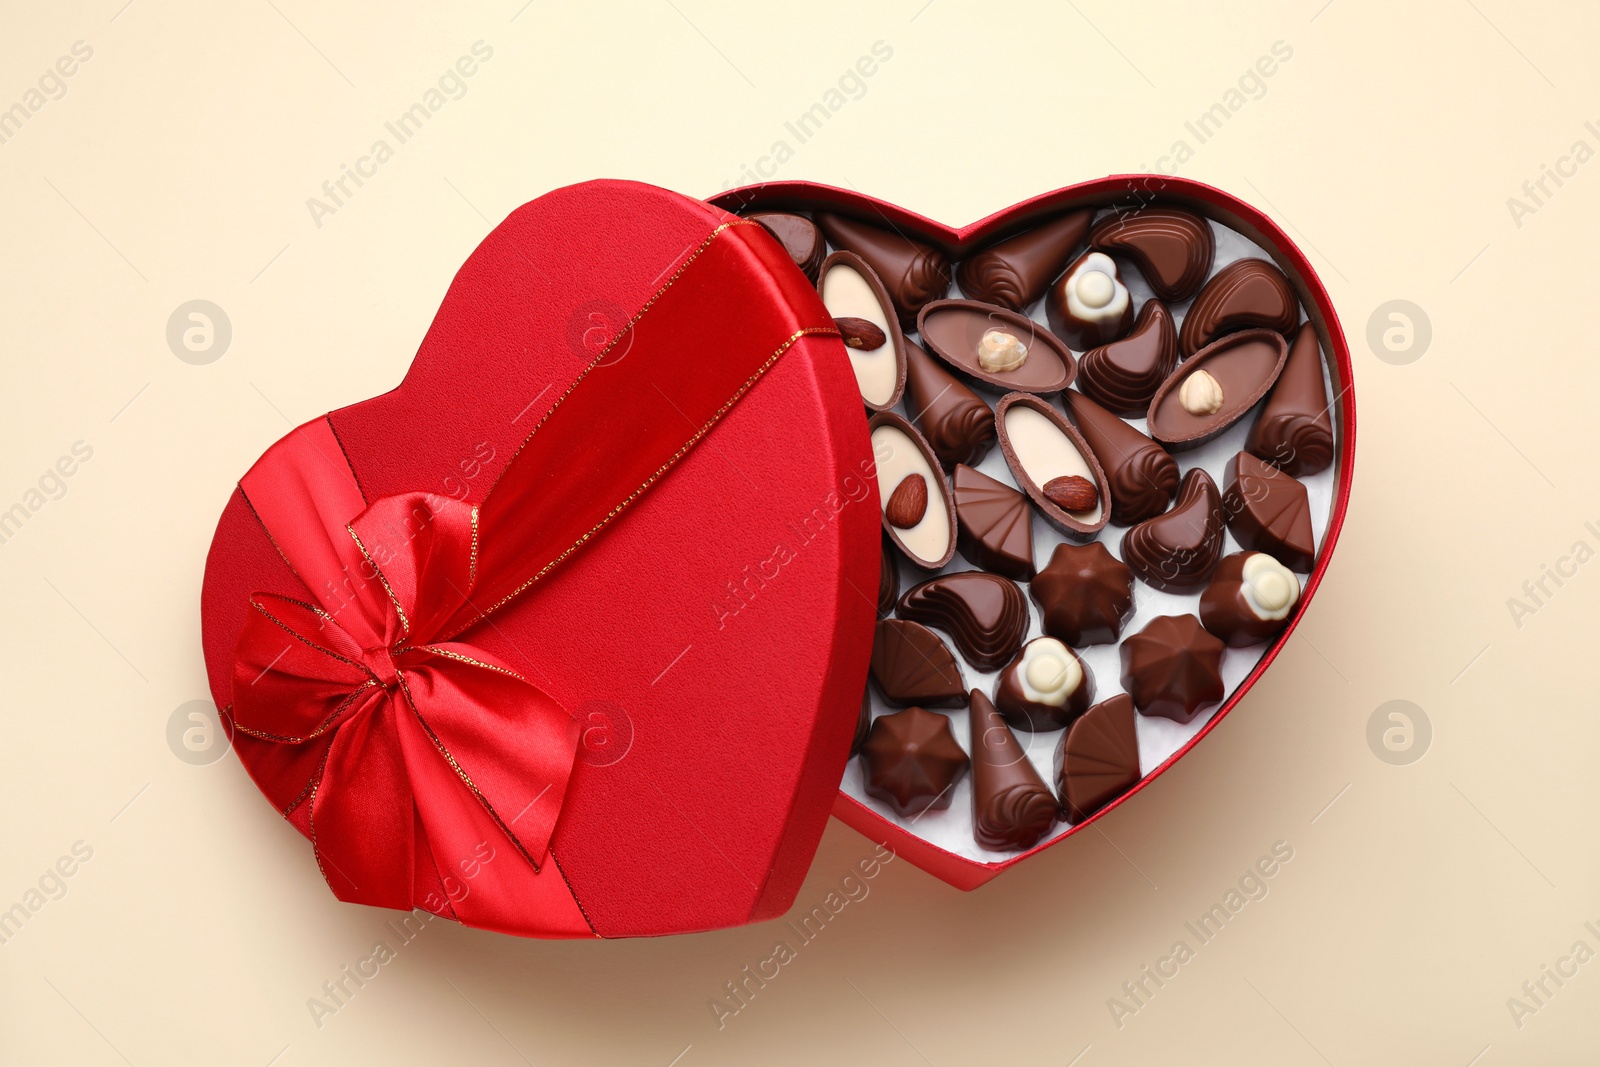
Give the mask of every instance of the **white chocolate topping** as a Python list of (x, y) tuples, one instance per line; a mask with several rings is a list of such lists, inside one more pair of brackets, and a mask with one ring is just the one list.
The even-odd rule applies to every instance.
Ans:
[(992, 373), (1014, 370), (1022, 365), (1028, 357), (1028, 349), (1016, 336), (1004, 330), (992, 329), (985, 332), (979, 342), (976, 353), (979, 364), (983, 369)]
[(1131, 298), (1126, 286), (1118, 280), (1114, 261), (1104, 253), (1092, 252), (1083, 258), (1065, 288), (1069, 313), (1078, 319), (1095, 322), (1114, 321), (1121, 317), (1129, 305)]
[(1024, 696), (1031, 702), (1058, 707), (1064, 705), (1068, 697), (1077, 690), (1083, 679), (1082, 666), (1062, 642), (1054, 638), (1042, 637), (1030, 642), (1025, 646), (1019, 675)]
[(885, 334), (885, 343), (873, 349), (846, 348), (863, 398), (871, 404), (882, 406), (892, 397), (898, 377), (893, 340), (893, 331), (884, 309), (866, 278), (848, 263), (835, 262), (822, 278), (821, 297), (830, 315), (836, 318), (849, 317), (861, 318), (878, 326)]
[(1241, 568), (1241, 592), (1252, 613), (1264, 621), (1276, 621), (1285, 618), (1298, 599), (1300, 590), (1297, 577), (1275, 558), (1265, 553), (1250, 553)]

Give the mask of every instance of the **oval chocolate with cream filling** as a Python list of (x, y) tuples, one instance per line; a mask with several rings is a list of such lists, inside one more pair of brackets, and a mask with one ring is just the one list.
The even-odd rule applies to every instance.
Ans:
[(1076, 373), (1076, 363), (1067, 345), (1035, 321), (1002, 307), (971, 300), (938, 300), (927, 305), (918, 316), (918, 327), (923, 343), (962, 376), (994, 392), (1018, 391), (1046, 394), (1059, 392), (1070, 384)]
[[(1108, 521), (1111, 507), (1110, 485), (1099, 462), (1075, 427), (1056, 409), (1039, 397), (1019, 392), (1003, 396), (996, 409), (998, 433), (1003, 454), (1016, 481), (1050, 523), (1073, 540), (1091, 539)], [(1066, 512), (1053, 501), (1045, 489), (1056, 479), (1079, 477), (1093, 485), (1097, 496), (1093, 506), (1078, 512)]]
[[(957, 526), (950, 485), (928, 443), (904, 417), (887, 410), (870, 417), (869, 428), (876, 466), (883, 526), (889, 537), (913, 564), (926, 570), (938, 570), (947, 564), (955, 553)], [(903, 527), (891, 523), (888, 510), (903, 482), (918, 477), (923, 478), (927, 504), (915, 522)]]
[(883, 334), (884, 342), (870, 348), (847, 345), (846, 349), (865, 405), (875, 411), (887, 410), (899, 400), (904, 389), (906, 374), (905, 341), (890, 297), (882, 282), (867, 263), (852, 252), (838, 251), (827, 257), (821, 268), (818, 287), (824, 306), (835, 319), (861, 319), (877, 327)]

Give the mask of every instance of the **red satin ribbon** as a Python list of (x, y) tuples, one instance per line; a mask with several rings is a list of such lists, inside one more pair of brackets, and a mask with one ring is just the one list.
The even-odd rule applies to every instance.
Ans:
[[(247, 765), (269, 796), (294, 797), (283, 812), (308, 832), (327, 882), (343, 900), (397, 908), (420, 906), (478, 925), (524, 933), (576, 933), (588, 926), (564, 881), (548, 875), (546, 860), (575, 759), (580, 727), (556, 699), (473, 643), (473, 628), (587, 543), (690, 450), (800, 336), (836, 332), (830, 322), (799, 322), (778, 281), (771, 299), (727, 299), (773, 273), (777, 248), (758, 226), (732, 223), (708, 235), (613, 343), (627, 342), (626, 357), (609, 362), (603, 352), (553, 404), (479, 506), (420, 491), (366, 501), (326, 417), (300, 427), (269, 450), (240, 483), (246, 498), (310, 596), (306, 601), (257, 592), (236, 649), (231, 715), (238, 731), (271, 744), (250, 746)], [(470, 866), (473, 892), (450, 891)]]

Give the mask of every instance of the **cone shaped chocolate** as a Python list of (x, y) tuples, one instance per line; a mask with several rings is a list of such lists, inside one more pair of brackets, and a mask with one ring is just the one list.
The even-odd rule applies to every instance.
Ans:
[(981, 691), (974, 689), (970, 695), (974, 836), (979, 846), (996, 851), (1026, 850), (1036, 844), (1055, 823), (1059, 809), (1054, 795), (1042, 780), (995, 706)]
[(1104, 470), (1111, 487), (1112, 510), (1111, 521), (1118, 525), (1132, 525), (1154, 517), (1166, 510), (1179, 484), (1179, 470), (1175, 459), (1161, 446), (1116, 415), (1081, 393), (1066, 390), (1062, 395), (1070, 416)]
[(1060, 274), (1073, 254), (1085, 240), (1094, 212), (1084, 209), (1072, 212), (974, 254), (959, 264), (957, 278), (962, 292), (967, 298), (983, 301), (1021, 312), (1039, 300), (1052, 280)]
[(1300, 477), (1317, 473), (1327, 468), (1332, 462), (1334, 445), (1332, 425), (1319, 344), (1314, 327), (1308, 322), (1301, 326), (1293, 341), (1284, 367), (1246, 442), (1246, 450), (1292, 476)]
[(868, 263), (888, 291), (903, 329), (914, 330), (917, 313), (929, 302), (946, 296), (950, 282), (950, 269), (947, 257), (935, 247), (892, 231), (840, 215), (819, 214), (816, 220), (831, 243), (836, 247), (853, 252)]
[(969, 388), (919, 346), (908, 340), (905, 345), (907, 366), (906, 407), (947, 471), (958, 464), (976, 464), (985, 456), (996, 439), (997, 433), (992, 409)]
[(1062, 807), (1072, 822), (1081, 822), (1124, 793), (1140, 780), (1140, 768), (1133, 701), (1127, 694), (1119, 694), (1090, 708), (1061, 738), (1056, 752), (1056, 779)]

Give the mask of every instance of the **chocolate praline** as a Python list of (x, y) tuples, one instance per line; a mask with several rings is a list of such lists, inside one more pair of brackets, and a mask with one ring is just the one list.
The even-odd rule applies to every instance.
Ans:
[(1220, 336), (1241, 329), (1260, 327), (1287, 334), (1298, 320), (1298, 301), (1288, 280), (1274, 264), (1258, 258), (1247, 258), (1235, 262), (1218, 271), (1199, 291), (1185, 316), (1179, 334), (1179, 349), (1186, 359)]
[(1180, 486), (1177, 503), (1167, 512), (1134, 526), (1125, 534), (1121, 548), (1124, 561), (1142, 579), (1156, 588), (1166, 591), (1190, 589), (1209, 581), (1223, 552), (1225, 542), (1222, 500), (1215, 484), (1203, 469), (1195, 467), (1185, 475)]
[(1133, 525), (1160, 514), (1168, 507), (1179, 484), (1179, 470), (1176, 460), (1160, 445), (1083, 394), (1069, 390), (1062, 394), (1069, 415), (1101, 465), (1111, 489), (1111, 523), (1123, 526)]
[(1055, 760), (1056, 785), (1062, 807), (1072, 822), (1080, 823), (1132, 788), (1141, 778), (1133, 700), (1126, 694), (1118, 694), (1090, 708), (1059, 740)]
[(868, 735), (871, 723), (870, 696), (869, 691), (864, 690), (861, 702), (856, 728), (851, 747), (851, 755), (857, 754), (860, 750)]
[(875, 630), (870, 673), (885, 701), (894, 706), (959, 707), (965, 702), (967, 690), (958, 664), (941, 639), (927, 627), (913, 621), (889, 619), (878, 622)]
[(877, 614), (879, 618), (885, 617), (892, 611), (899, 594), (899, 577), (894, 552), (886, 538), (882, 542), (882, 550), (880, 560), (880, 582), (877, 599)]
[(1286, 362), (1270, 395), (1250, 432), (1245, 445), (1246, 450), (1297, 478), (1325, 470), (1333, 460), (1334, 439), (1319, 343), (1314, 327), (1307, 321), (1301, 326), (1290, 347)]
[(1029, 849), (1047, 834), (1058, 818), (1057, 800), (1035, 769), (997, 709), (981, 691), (973, 690), (970, 695), (971, 756), (974, 838), (981, 847), (995, 851), (1015, 851)]
[(1078, 258), (1049, 289), (1046, 302), (1047, 317), (1053, 332), (1075, 350), (1091, 349), (1122, 337), (1132, 325), (1134, 316), (1132, 299), (1113, 259), (1104, 253), (1091, 251)]
[(1001, 672), (996, 684), (994, 702), (1008, 723), (1015, 728), (1035, 732), (1045, 732), (1065, 728), (1088, 708), (1094, 697), (1094, 675), (1072, 650), (1056, 638), (1046, 636), (1030, 640)]
[(1032, 512), (1026, 497), (1010, 486), (963, 464), (955, 467), (951, 480), (958, 521), (958, 549), (961, 555), (976, 566), (1019, 581), (1026, 581), (1034, 577)]
[(1250, 329), (1229, 333), (1210, 344), (1179, 366), (1159, 387), (1149, 405), (1147, 426), (1152, 437), (1175, 449), (1193, 448), (1219, 435), (1238, 420), (1245, 417), (1278, 378), (1288, 351), (1282, 335), (1268, 329)]
[(1061, 272), (1068, 258), (1082, 244), (1094, 212), (1088, 209), (1080, 209), (1039, 225), (976, 253), (961, 262), (957, 270), (957, 280), (962, 292), (967, 298), (989, 302), (1019, 312), (1033, 304), (1043, 295), (1051, 280)]
[(1089, 235), (1090, 247), (1131, 258), (1153, 292), (1162, 300), (1176, 302), (1186, 299), (1200, 287), (1209, 272), (1214, 258), (1215, 240), (1209, 222), (1190, 211), (1153, 204), (1135, 211), (1116, 210), (1096, 222)]
[(1125, 337), (1091, 349), (1079, 360), (1078, 389), (1119, 415), (1145, 414), (1150, 400), (1178, 363), (1177, 334), (1170, 314), (1160, 301), (1151, 299), (1143, 305), (1130, 333)]
[(1229, 531), (1243, 548), (1269, 553), (1290, 569), (1308, 573), (1316, 561), (1308, 495), (1301, 482), (1247, 452), (1240, 452), (1230, 460), (1225, 471), (1223, 501)]
[(824, 213), (816, 216), (817, 222), (833, 246), (856, 253), (871, 266), (886, 287), (896, 309), (901, 327), (909, 331), (914, 328), (917, 314), (926, 303), (946, 296), (951, 278), (949, 262), (944, 253), (928, 244), (879, 227), (837, 214)]
[[(1109, 522), (1112, 503), (1110, 486), (1100, 463), (1075, 426), (1056, 408), (1033, 394), (1017, 392), (1004, 395), (995, 410), (1001, 451), (1017, 484), (1027, 494), (1046, 521), (1074, 541), (1089, 541)], [(1049, 492), (1052, 483), (1064, 478), (1079, 478), (1094, 489), (1085, 509), (1068, 511)]]
[(1264, 642), (1283, 630), (1299, 598), (1300, 588), (1297, 577), (1272, 556), (1261, 552), (1238, 552), (1224, 557), (1212, 582), (1200, 596), (1199, 616), (1203, 626), (1230, 647), (1244, 647)]
[(967, 386), (914, 342), (906, 341), (907, 367), (905, 405), (944, 467), (949, 469), (959, 464), (976, 464), (986, 455), (996, 439), (996, 426), (992, 409)]
[(948, 808), (953, 798), (954, 786), (969, 772), (970, 760), (955, 738), (947, 717), (916, 706), (875, 718), (860, 754), (864, 772), (864, 787), (867, 795), (889, 806), (903, 818), (926, 811)]
[[(911, 563), (925, 570), (936, 571), (943, 568), (955, 554), (957, 524), (950, 485), (931, 447), (910, 422), (896, 412), (882, 410), (867, 420), (875, 460), (883, 530)], [(918, 518), (908, 526), (898, 526), (888, 512), (889, 505), (902, 483), (913, 476), (921, 477), (926, 494), (926, 504)]]
[(1201, 709), (1222, 700), (1224, 689), (1220, 671), (1224, 642), (1205, 630), (1197, 617), (1187, 614), (1176, 616), (1160, 616), (1123, 642), (1119, 650), (1122, 664), (1121, 682), (1141, 714), (1164, 717), (1184, 725), (1192, 721)]
[(937, 627), (950, 635), (965, 658), (979, 671), (994, 671), (1006, 663), (1020, 647), (1029, 623), (1026, 602), (1019, 587), (1009, 579), (982, 571), (967, 571), (937, 576), (913, 587), (901, 597), (896, 611), (900, 618)]
[(826, 252), (825, 242), (819, 229), (811, 220), (798, 214), (779, 212), (767, 212), (746, 216), (752, 221), (759, 223), (777, 240), (812, 283), (816, 283)]
[(1093, 644), (1114, 643), (1134, 611), (1133, 578), (1129, 567), (1111, 555), (1104, 544), (1097, 541), (1086, 545), (1061, 544), (1056, 547), (1047, 566), (1038, 573), (1029, 585), (1029, 595), (1040, 609), (1043, 632), (1075, 648)]
[(841, 331), (847, 355), (864, 404), (875, 412), (889, 410), (901, 399), (906, 379), (906, 340), (896, 318), (895, 309), (885, 287), (869, 263), (849, 251), (836, 251), (823, 261), (816, 287), (825, 307)]

